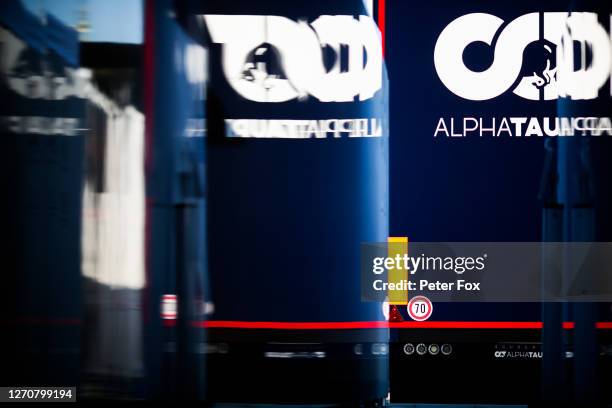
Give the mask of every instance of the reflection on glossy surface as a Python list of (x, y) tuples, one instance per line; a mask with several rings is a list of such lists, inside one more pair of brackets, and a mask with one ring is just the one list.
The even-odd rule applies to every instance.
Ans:
[(7, 329), (0, 338), (2, 365), (0, 384), (20, 384), (73, 385), (78, 382), (81, 344), (82, 305), (80, 249), (84, 140), (84, 101), (74, 92), (77, 88), (73, 74), (76, 67), (78, 46), (76, 35), (50, 16), (45, 23), (27, 13), (15, 2), (3, 2), (0, 6), (0, 99), (2, 103), (0, 111), (0, 188), (3, 194), (0, 215), (8, 243), (2, 247), (4, 297), (0, 301), (0, 320)]
[[(204, 83), (206, 76), (206, 50), (190, 40), (175, 22), (162, 13), (173, 29), (172, 41), (156, 43), (156, 52), (168, 51), (177, 57), (176, 64), (170, 64), (168, 75), (150, 86), (163, 88), (168, 98), (160, 100), (167, 126), (149, 127), (147, 143), (144, 129), (155, 122), (144, 120), (142, 95), (146, 71), (152, 68), (150, 59), (145, 69), (142, 45), (79, 44), (76, 32), (47, 14), (43, 22), (15, 1), (0, 4), (0, 147), (4, 158), (0, 159), (1, 218), (10, 242), (2, 247), (5, 296), (0, 296), (0, 323), (10, 328), (0, 339), (0, 385), (41, 385), (78, 386), (78, 398), (140, 399), (158, 395), (159, 390), (173, 396), (201, 395), (201, 391), (190, 391), (181, 379), (190, 375), (193, 388), (201, 388), (203, 329), (189, 327), (180, 319), (199, 319), (204, 312), (204, 206), (203, 189)], [(175, 297), (175, 313), (169, 321), (160, 314), (161, 292)], [(168, 154), (147, 168), (144, 163), (148, 143), (166, 146), (155, 153)], [(178, 101), (171, 110), (164, 106), (170, 97)], [(150, 230), (155, 230), (160, 239), (152, 240)]]
[(85, 138), (85, 181), (83, 189), (82, 254), (82, 271), (84, 279), (84, 329), (82, 366), (84, 385), (91, 388), (92, 396), (96, 396), (93, 385), (103, 378), (107, 383), (124, 384), (133, 382), (144, 377), (142, 311), (142, 290), (145, 284), (145, 234), (144, 123), (144, 116), (132, 106), (120, 107), (91, 85), (86, 95), (86, 122), (88, 127)]

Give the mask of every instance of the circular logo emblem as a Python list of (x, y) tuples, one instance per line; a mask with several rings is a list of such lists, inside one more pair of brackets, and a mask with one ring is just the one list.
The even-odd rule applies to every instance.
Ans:
[(424, 321), (430, 318), (433, 310), (433, 306), (431, 302), (427, 297), (419, 295), (411, 298), (407, 306), (407, 310), (409, 315), (413, 320), (418, 321)]

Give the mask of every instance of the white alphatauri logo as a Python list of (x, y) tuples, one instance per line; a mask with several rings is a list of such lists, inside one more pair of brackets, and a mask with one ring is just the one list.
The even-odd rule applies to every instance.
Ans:
[[(382, 50), (380, 32), (371, 17), (361, 15), (358, 19), (347, 15), (322, 15), (310, 24), (302, 21), (297, 22), (281, 16), (231, 15), (204, 15), (213, 42), (222, 44), (222, 64), (225, 77), (236, 92), (248, 100), (259, 102), (283, 102), (312, 95), (322, 102), (351, 102), (357, 97), (361, 101), (371, 98), (382, 86)], [(324, 52), (328, 57), (326, 65)]]
[[(440, 80), (451, 91), (462, 98), (481, 101), (495, 98), (512, 88), (514, 94), (530, 100), (552, 100), (562, 96), (574, 99), (594, 99), (610, 75), (611, 55), (611, 38), (599, 22), (595, 13), (581, 12), (568, 14), (564, 12), (526, 13), (505, 25), (503, 20), (491, 14), (473, 13), (462, 16), (449, 23), (438, 37), (434, 52), (434, 64)], [(480, 41), (493, 48), (493, 61), (485, 71), (477, 72), (467, 67), (463, 59), (464, 52), (469, 45)]]

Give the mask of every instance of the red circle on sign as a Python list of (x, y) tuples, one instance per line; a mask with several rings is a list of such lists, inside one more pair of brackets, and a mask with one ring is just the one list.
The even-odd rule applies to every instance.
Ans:
[(418, 321), (424, 321), (430, 318), (433, 310), (433, 306), (431, 302), (427, 297), (419, 295), (411, 298), (407, 306), (407, 310), (409, 315), (413, 320)]

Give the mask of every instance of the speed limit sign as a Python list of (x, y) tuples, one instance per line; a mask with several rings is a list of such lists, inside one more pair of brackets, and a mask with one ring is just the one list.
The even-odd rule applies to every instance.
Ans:
[(419, 295), (411, 298), (407, 306), (407, 310), (409, 315), (413, 320), (418, 321), (424, 321), (430, 318), (433, 310), (433, 306), (431, 302), (427, 297)]

